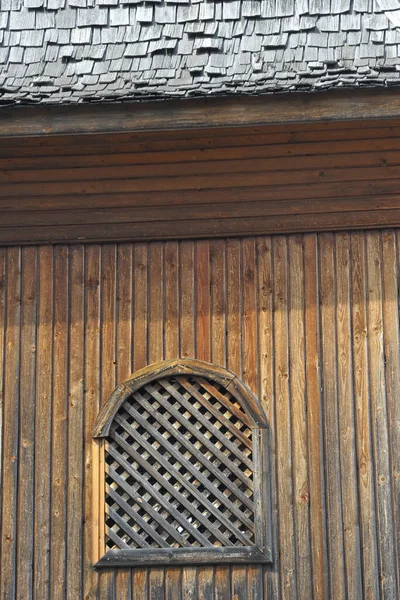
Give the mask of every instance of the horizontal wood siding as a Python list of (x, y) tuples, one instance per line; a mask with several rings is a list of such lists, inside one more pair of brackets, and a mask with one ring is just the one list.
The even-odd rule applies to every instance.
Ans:
[(0, 243), (13, 244), (48, 242), (109, 241), (212, 237), (400, 226), (400, 196), (398, 188), (400, 173), (400, 119), (393, 120), (283, 125), (167, 132), (3, 139), (0, 145)]
[[(399, 597), (400, 483), (400, 445), (398, 284), (400, 231), (390, 230), (170, 242), (12, 247), (0, 250), (0, 339), (2, 417), (0, 597), (9, 600), (126, 599), (217, 600), (392, 599)], [(93, 542), (91, 433), (99, 408), (118, 382), (149, 363), (181, 356), (213, 361), (240, 376), (261, 399), (270, 424), (273, 566), (205, 566), (108, 570), (97, 574), (92, 568)]]

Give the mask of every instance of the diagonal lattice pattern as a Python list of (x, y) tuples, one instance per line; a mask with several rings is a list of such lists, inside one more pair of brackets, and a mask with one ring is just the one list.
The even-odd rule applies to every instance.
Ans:
[(208, 380), (192, 376), (173, 376), (148, 384), (132, 394), (122, 405), (115, 416), (105, 448), (106, 478), (106, 545), (108, 549), (180, 547), (247, 546), (254, 544), (253, 468), (252, 457), (252, 434), (248, 418), (235, 398), (224, 388)]

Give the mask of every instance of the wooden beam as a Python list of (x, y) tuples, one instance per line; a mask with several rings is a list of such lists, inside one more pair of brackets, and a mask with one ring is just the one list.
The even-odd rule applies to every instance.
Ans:
[(27, 106), (7, 107), (0, 109), (0, 137), (45, 135), (168, 130), (199, 128), (243, 126), (285, 123), (314, 122), (342, 120), (390, 118), (400, 116), (400, 93), (394, 89), (353, 90), (332, 90), (323, 92), (282, 94), (253, 97), (242, 97), (194, 99), (132, 103), (58, 106)]

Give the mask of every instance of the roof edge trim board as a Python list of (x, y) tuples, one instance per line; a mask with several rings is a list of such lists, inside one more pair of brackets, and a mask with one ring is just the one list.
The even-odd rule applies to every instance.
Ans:
[(199, 128), (243, 126), (345, 120), (391, 118), (400, 116), (400, 92), (395, 89), (383, 89), (363, 90), (348, 89), (313, 93), (296, 93), (251, 97), (243, 96), (239, 97), (195, 99), (164, 101), (155, 101), (144, 103), (124, 103), (59, 106), (5, 107), (0, 110), (0, 137), (16, 137), (69, 134), (86, 134), (120, 132), (181, 130)]

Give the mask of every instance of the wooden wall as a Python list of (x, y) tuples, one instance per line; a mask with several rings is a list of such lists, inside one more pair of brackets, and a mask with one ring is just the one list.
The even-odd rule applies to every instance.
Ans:
[(166, 239), (199, 238), (291, 232), (400, 226), (400, 196), (398, 186), (400, 174), (400, 120), (365, 121), (223, 128), (202, 130), (99, 135), (0, 139), (0, 244), (27, 244), (43, 242)]
[[(158, 600), (388, 599), (394, 600), (399, 594), (400, 488), (400, 388), (398, 290), (400, 231), (385, 230), (373, 232), (331, 233), (190, 242), (12, 247), (0, 250), (0, 317), (6, 326), (0, 328), (1, 395), (3, 408), (2, 431), (1, 566), (0, 597), (5, 600), (111, 599)], [(196, 357), (225, 366), (241, 377), (262, 400), (271, 428), (274, 563), (272, 567), (213, 567), (122, 570), (96, 573), (92, 570), (91, 430), (100, 405), (121, 379), (148, 363), (179, 356)]]

